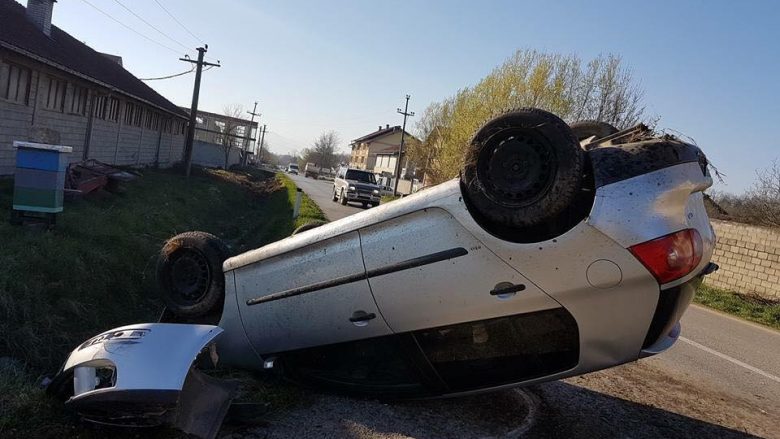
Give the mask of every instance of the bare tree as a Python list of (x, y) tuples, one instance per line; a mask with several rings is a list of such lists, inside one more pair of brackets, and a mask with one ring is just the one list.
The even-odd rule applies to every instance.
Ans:
[(311, 148), (306, 149), (303, 155), (305, 161), (315, 163), (318, 167), (330, 169), (336, 164), (336, 150), (340, 141), (338, 134), (334, 131), (331, 130), (323, 133), (315, 140)]
[(772, 162), (770, 166), (757, 172), (757, 179), (752, 188), (748, 193), (757, 222), (762, 225), (773, 227), (780, 227), (780, 163), (777, 159)]
[(244, 137), (247, 127), (239, 121), (243, 113), (243, 106), (236, 104), (230, 104), (223, 107), (223, 115), (227, 117), (221, 121), (217, 121), (217, 126), (221, 134), (217, 139), (224, 153), (224, 168), (228, 170), (230, 155), (234, 148), (241, 148), (243, 153), (245, 139)]

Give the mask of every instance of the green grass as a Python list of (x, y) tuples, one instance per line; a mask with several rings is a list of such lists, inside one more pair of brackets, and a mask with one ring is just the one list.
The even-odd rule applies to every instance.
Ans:
[[(77, 344), (104, 330), (131, 323), (156, 321), (162, 308), (155, 279), (155, 264), (158, 251), (167, 238), (187, 230), (200, 230), (212, 233), (223, 239), (236, 254), (288, 236), (298, 224), (325, 218), (316, 205), (304, 196), (300, 217), (293, 222), (292, 205), (295, 195), (295, 185), (286, 177), (255, 170), (203, 171), (187, 179), (167, 171), (148, 171), (119, 195), (102, 194), (67, 203), (55, 229), (48, 231), (33, 227), (12, 226), (6, 221), (0, 221), (0, 267), (0, 368), (0, 437), (104, 437), (106, 432), (77, 425), (62, 409), (62, 404), (46, 397), (37, 384), (43, 376), (53, 374)], [(13, 180), (0, 180), (0, 213), (10, 214)], [(163, 431), (161, 437), (170, 437), (170, 432)]]
[(385, 204), (392, 201), (402, 198), (401, 196), (385, 195), (384, 194), (381, 198), (381, 204)]
[[(307, 223), (317, 221), (326, 221), (326, 217), (314, 201), (310, 199), (307, 195), (303, 194), (303, 195), (298, 217), (295, 221), (295, 226), (296, 228)], [(291, 203), (294, 203), (296, 196), (296, 186), (292, 179), (281, 173), (276, 176), (280, 180), (287, 191), (287, 196)]]
[(780, 330), (780, 301), (771, 301), (757, 297), (722, 290), (703, 285), (698, 290), (693, 301), (702, 305), (718, 310), (761, 324)]

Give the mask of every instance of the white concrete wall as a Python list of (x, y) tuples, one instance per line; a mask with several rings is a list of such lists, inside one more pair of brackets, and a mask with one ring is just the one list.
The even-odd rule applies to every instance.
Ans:
[[(11, 147), (14, 140), (29, 140), (29, 131), (32, 126), (52, 129), (60, 133), (61, 143), (74, 148), (69, 157), (71, 161), (83, 160), (88, 131), (88, 115), (68, 114), (69, 103), (76, 85), (89, 88), (91, 97), (94, 93), (109, 94), (110, 91), (81, 79), (20, 56), (0, 48), (0, 85), (7, 79), (9, 62), (32, 69), (27, 104), (15, 103), (0, 97), (0, 175), (13, 174), (15, 165), (15, 150)], [(122, 95), (112, 94), (120, 99), (120, 113), (118, 122), (93, 118), (88, 157), (112, 164), (138, 166), (154, 164), (159, 154), (159, 165), (166, 166), (181, 161), (185, 137), (182, 133), (160, 132), (164, 124), (162, 120), (157, 130), (125, 125), (123, 119), (124, 104), (129, 98)], [(49, 74), (68, 81), (64, 111), (49, 110), (44, 108), (47, 91)], [(147, 111), (152, 108), (141, 103)], [(168, 117), (165, 113), (160, 112), (162, 117)]]

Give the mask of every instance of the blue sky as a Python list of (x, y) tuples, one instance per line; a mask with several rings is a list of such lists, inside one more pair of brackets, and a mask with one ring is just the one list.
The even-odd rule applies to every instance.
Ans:
[[(407, 93), (412, 94), (410, 109), (419, 113), (429, 104), (476, 82), (520, 47), (576, 55), (587, 59), (606, 52), (621, 55), (646, 91), (647, 113), (661, 117), (659, 127), (675, 129), (695, 139), (726, 178), (718, 190), (739, 193), (751, 185), (756, 171), (780, 156), (780, 143), (775, 133), (780, 117), (780, 2), (678, 1), (635, 2), (456, 1), (254, 1), (158, 0), (210, 47), (207, 57), (221, 60), (223, 66), (204, 73), (200, 108), (220, 113), (225, 104), (239, 103), (249, 110), (257, 99), (263, 122), (267, 124), (272, 152), (284, 153), (305, 148), (323, 130), (334, 129), (340, 134), (345, 151), (349, 140), (375, 130), (379, 124), (401, 124), (401, 117), (395, 111)], [(188, 66), (177, 60), (185, 50), (133, 16), (113, 0), (87, 0), (144, 35), (176, 50), (165, 49), (115, 23), (82, 0), (61, 0), (55, 4), (54, 23), (98, 50), (122, 55), (126, 68), (140, 77), (160, 76), (186, 70)], [(194, 48), (199, 42), (179, 26), (152, 0), (120, 0), (123, 4), (185, 46)], [(193, 75), (149, 84), (178, 105), (190, 105)]]

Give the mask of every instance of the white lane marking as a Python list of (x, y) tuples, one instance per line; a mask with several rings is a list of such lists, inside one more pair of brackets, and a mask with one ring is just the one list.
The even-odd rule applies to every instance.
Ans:
[(693, 346), (727, 361), (756, 373), (776, 382), (780, 383), (780, 377), (778, 377), (762, 370), (724, 354), (707, 347), (696, 342), (681, 336), (678, 339)]

